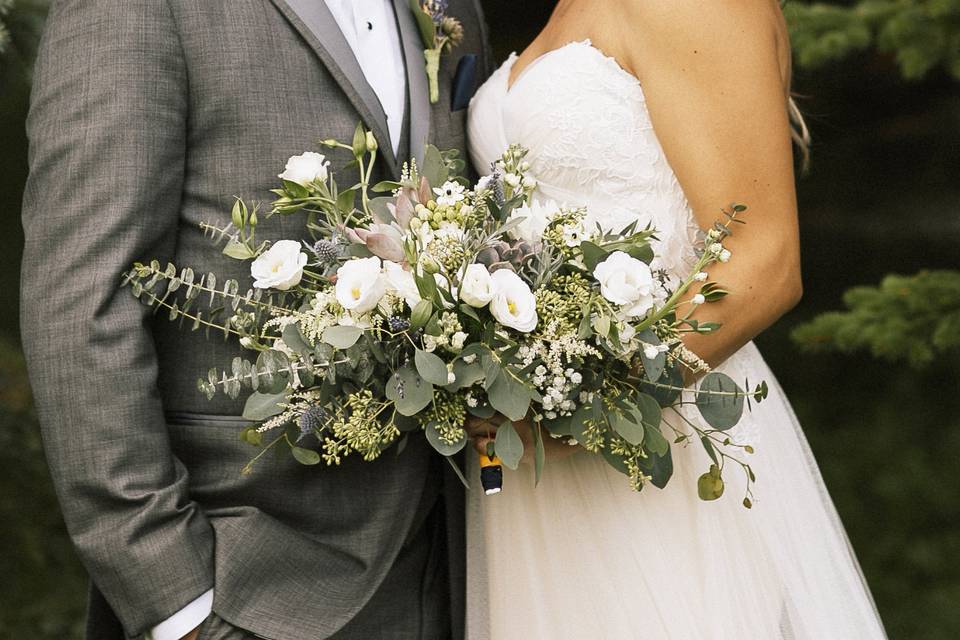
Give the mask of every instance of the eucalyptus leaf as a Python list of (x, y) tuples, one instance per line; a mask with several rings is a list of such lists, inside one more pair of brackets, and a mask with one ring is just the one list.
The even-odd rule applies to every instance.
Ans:
[(517, 469), (524, 453), (524, 445), (512, 421), (506, 420), (498, 428), (495, 440), (495, 446), (496, 454), (500, 459), (504, 465), (513, 470)]
[(742, 416), (744, 407), (744, 397), (743, 392), (735, 382), (727, 375), (717, 372), (713, 372), (704, 377), (699, 387), (696, 399), (696, 404), (705, 421), (712, 427), (721, 431), (729, 429), (736, 425)]
[(589, 241), (583, 241), (580, 246), (583, 256), (584, 264), (591, 273), (598, 264), (604, 261), (609, 254), (605, 249)]
[(535, 447), (535, 457), (534, 461), (535, 473), (535, 486), (539, 486), (545, 464), (545, 455), (546, 457), (543, 435), (539, 424), (533, 428), (533, 435)]
[(631, 445), (637, 446), (643, 443), (644, 437), (644, 426), (632, 415), (625, 415), (617, 411), (610, 411), (607, 416), (608, 422), (614, 431)]
[(438, 356), (432, 353), (417, 348), (414, 359), (417, 370), (422, 377), (429, 382), (437, 386), (446, 386), (448, 383), (448, 370), (445, 362)]
[(671, 406), (676, 401), (680, 394), (684, 384), (683, 375), (677, 366), (672, 366), (666, 368), (654, 385), (645, 381), (640, 383), (640, 388), (654, 398), (661, 407)]
[(411, 364), (407, 364), (390, 377), (386, 384), (385, 395), (388, 399), (394, 401), (398, 413), (407, 416), (413, 416), (430, 404), (433, 398), (433, 385), (421, 377)]
[(488, 390), (488, 397), (491, 405), (502, 414), (511, 420), (517, 421), (521, 420), (526, 416), (531, 400), (529, 393), (524, 385), (514, 380), (512, 376), (504, 372), (498, 375)]
[(484, 372), (481, 366), (477, 362), (467, 363), (460, 359), (458, 359), (454, 362), (453, 371), (455, 378), (454, 382), (445, 386), (446, 390), (453, 392), (470, 387), (484, 378)]
[[(651, 382), (657, 382), (665, 370), (667, 353), (663, 352), (659, 353), (655, 358), (647, 358), (642, 349), (640, 352), (640, 358), (643, 365), (645, 379)], [(638, 333), (636, 337), (645, 343), (657, 346), (661, 346), (661, 341), (657, 335), (651, 330), (647, 329)]]
[(322, 341), (338, 349), (346, 349), (354, 345), (358, 341), (364, 331), (357, 327), (336, 325), (326, 328), (322, 335)]
[(221, 253), (229, 257), (241, 260), (246, 260), (255, 257), (255, 254), (250, 250), (248, 246), (236, 240), (230, 240), (225, 246)]
[(437, 148), (428, 144), (424, 155), (424, 159), (421, 170), (421, 175), (424, 176), (432, 187), (439, 187), (448, 179), (448, 170), (442, 156)]
[(306, 341), (302, 335), (296, 323), (288, 325), (283, 329), (282, 336), (283, 341), (290, 349), (304, 357), (312, 355), (313, 349)]
[(448, 444), (442, 441), (435, 421), (431, 421), (424, 427), (426, 439), (433, 448), (439, 453), (444, 456), (452, 456), (461, 451), (466, 445), (469, 439), (465, 431), (460, 440), (453, 444)]
[(310, 466), (319, 464), (321, 460), (320, 454), (312, 450), (297, 446), (291, 446), (291, 452), (294, 458), (301, 464)]
[(283, 412), (283, 408), (278, 404), (286, 401), (286, 390), (277, 393), (267, 394), (258, 392), (254, 392), (247, 398), (242, 415), (244, 419), (256, 422), (262, 421), (279, 414)]
[(484, 404), (473, 407), (468, 406), (467, 410), (470, 415), (483, 419), (488, 419), (495, 415), (496, 411), (493, 407), (488, 404)]

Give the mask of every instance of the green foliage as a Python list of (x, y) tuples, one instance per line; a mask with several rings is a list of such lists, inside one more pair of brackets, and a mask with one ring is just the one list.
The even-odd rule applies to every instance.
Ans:
[(841, 59), (852, 53), (875, 47), (881, 52), (894, 55), (903, 76), (908, 79), (921, 79), (934, 68), (942, 67), (955, 78), (960, 79), (960, 0), (862, 0), (851, 7), (820, 3), (808, 4), (789, 3), (785, 9), (796, 59), (799, 66), (813, 68)]
[(10, 33), (4, 22), (5, 17), (6, 17), (13, 5), (13, 0), (0, 0), (0, 55), (4, 52), (9, 45), (10, 41)]
[(0, 0), (0, 68), (8, 65), (25, 78), (29, 78), (32, 64), (46, 12), (48, 3), (44, 0)]
[(4, 577), (0, 585), (0, 638), (31, 638), (39, 640), (62, 640), (81, 637), (86, 575), (74, 554), (61, 518), (44, 459), (23, 358), (16, 348), (6, 340), (0, 339), (0, 488), (0, 549), (0, 571)]
[(951, 354), (955, 358), (960, 344), (960, 271), (923, 271), (913, 276), (887, 275), (878, 287), (856, 287), (846, 292), (844, 299), (847, 311), (826, 313), (796, 328), (792, 335), (794, 341), (809, 351), (838, 351), (846, 353), (867, 350), (873, 355), (893, 362), (904, 361), (915, 367), (927, 366), (939, 355)]

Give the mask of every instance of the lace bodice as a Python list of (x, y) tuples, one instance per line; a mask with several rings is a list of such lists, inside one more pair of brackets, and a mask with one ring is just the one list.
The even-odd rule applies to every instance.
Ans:
[(536, 58), (508, 88), (510, 72), (517, 58), (514, 53), (478, 91), (471, 103), (468, 124), (470, 153), (475, 166), (482, 169), (491, 165), (512, 142), (530, 149), (531, 174), (540, 182), (535, 198), (588, 208), (588, 225), (598, 221), (604, 229), (618, 231), (634, 220), (639, 220), (641, 228), (648, 223), (657, 229), (659, 263), (674, 276), (686, 270), (694, 257), (693, 249), (697, 228), (685, 196), (655, 134), (639, 81), (587, 40), (571, 43)]

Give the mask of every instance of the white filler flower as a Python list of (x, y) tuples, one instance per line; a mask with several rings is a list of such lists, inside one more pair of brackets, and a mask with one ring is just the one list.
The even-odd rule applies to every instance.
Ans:
[(306, 152), (300, 155), (290, 157), (283, 172), (278, 177), (305, 187), (312, 182), (321, 182), (326, 180), (328, 176), (327, 168), (329, 164), (324, 155), (314, 152)]
[(307, 254), (301, 251), (302, 246), (299, 242), (291, 240), (280, 240), (273, 244), (270, 248), (255, 259), (251, 265), (251, 274), (254, 279), (254, 287), (263, 289), (272, 288), (279, 290), (287, 290), (295, 286), (301, 281), (304, 268), (309, 260)]
[(594, 269), (594, 276), (601, 286), (601, 294), (610, 302), (619, 305), (626, 316), (633, 317), (644, 315), (654, 305), (654, 280), (650, 269), (647, 264), (621, 251), (616, 251), (610, 255)]
[(459, 293), (462, 300), (472, 307), (481, 308), (487, 305), (494, 298), (494, 283), (491, 275), (484, 264), (475, 263), (468, 266), (462, 279)]
[(531, 332), (536, 326), (538, 321), (535, 298), (528, 286), (517, 274), (507, 269), (501, 269), (494, 272), (491, 277), (494, 285), (494, 296), (490, 303), (490, 310), (495, 319), (503, 325), (525, 333)]
[(512, 211), (508, 221), (523, 218), (509, 233), (515, 238), (523, 240), (532, 244), (540, 241), (547, 226), (559, 211), (559, 207), (552, 201), (547, 200), (542, 203), (535, 201), (530, 204), (519, 207)]
[(337, 300), (346, 310), (355, 314), (365, 313), (375, 308), (387, 290), (387, 279), (383, 277), (380, 258), (372, 257), (349, 260), (338, 269), (335, 290)]
[(412, 309), (421, 299), (413, 273), (405, 269), (398, 263), (390, 261), (384, 261), (384, 273), (389, 289), (393, 291), (396, 295), (404, 299), (407, 305)]

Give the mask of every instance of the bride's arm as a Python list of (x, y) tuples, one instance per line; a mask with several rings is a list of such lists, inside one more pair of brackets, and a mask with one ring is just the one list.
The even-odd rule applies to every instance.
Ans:
[(710, 267), (709, 278), (720, 283), (732, 293), (721, 302), (705, 305), (693, 316), (723, 323), (722, 329), (711, 336), (689, 335), (687, 346), (714, 366), (724, 360), (794, 306), (801, 296), (800, 255), (791, 140), (787, 107), (789, 68), (789, 49), (781, 13), (773, 0), (673, 0), (669, 3), (625, 1), (627, 15), (609, 28), (611, 36), (616, 33), (618, 59), (641, 80), (654, 128), (701, 227), (708, 230), (722, 216), (719, 210), (735, 201), (749, 205), (742, 217), (747, 225), (734, 225), (736, 233), (723, 244), (732, 252), (731, 262)]

